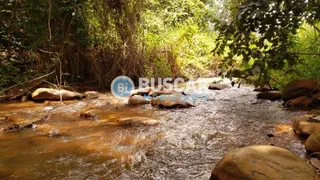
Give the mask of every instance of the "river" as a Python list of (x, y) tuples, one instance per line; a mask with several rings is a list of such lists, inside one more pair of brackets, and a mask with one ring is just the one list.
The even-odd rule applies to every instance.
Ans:
[[(41, 119), (49, 113), (52, 114), (50, 118), (46, 123), (35, 128), (22, 130), (18, 132), (8, 132), (0, 133), (0, 179), (124, 179), (209, 179), (211, 171), (225, 153), (233, 149), (250, 145), (273, 145), (285, 148), (293, 152), (300, 157), (304, 157), (305, 150), (299, 139), (294, 135), (291, 125), (294, 117), (306, 113), (302, 111), (289, 111), (284, 109), (280, 102), (273, 102), (266, 100), (257, 100), (252, 87), (242, 87), (216, 91), (208, 90), (200, 93), (208, 93), (208, 99), (197, 99), (192, 102), (196, 106), (188, 109), (162, 109), (154, 108), (149, 105), (129, 107), (118, 101), (109, 93), (98, 99), (77, 101), (69, 101), (64, 104), (57, 102), (36, 103), (32, 102), (13, 102), (0, 104), (0, 126), (16, 123), (25, 124)], [(161, 125), (152, 127), (120, 127), (115, 120), (120, 117), (131, 117), (133, 116), (149, 117), (160, 120)], [(98, 114), (98, 120), (87, 120), (79, 117), (80, 112), (93, 108)], [(268, 133), (275, 137), (267, 137)]]

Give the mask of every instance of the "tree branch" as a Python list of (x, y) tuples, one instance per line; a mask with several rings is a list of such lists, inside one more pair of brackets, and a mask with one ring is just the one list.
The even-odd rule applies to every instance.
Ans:
[(51, 9), (52, 3), (51, 5), (51, 0), (48, 0), (49, 7), (48, 8), (48, 22), (49, 36), (49, 40), (50, 42), (52, 37), (51, 26)]
[(307, 55), (316, 56), (320, 56), (320, 53), (315, 53), (301, 52), (296, 52), (293, 54), (300, 55)]

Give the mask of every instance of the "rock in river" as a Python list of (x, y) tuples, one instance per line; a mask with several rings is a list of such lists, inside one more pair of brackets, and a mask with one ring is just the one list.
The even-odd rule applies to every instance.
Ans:
[(124, 125), (141, 126), (155, 126), (160, 124), (159, 121), (158, 121), (154, 119), (143, 117), (130, 117), (126, 118), (121, 118), (117, 120), (120, 125)]
[(231, 86), (227, 84), (211, 84), (209, 87), (210, 90), (219, 90), (231, 88)]
[(181, 94), (176, 94), (174, 95), (163, 95), (153, 98), (152, 98), (151, 102), (152, 106), (158, 106), (161, 108), (185, 108), (194, 107), (194, 105), (193, 105), (188, 102), (187, 101), (187, 96), (185, 96)]
[(32, 93), (32, 98), (35, 100), (60, 100), (60, 95), (62, 98), (62, 100), (70, 100), (79, 99), (83, 98), (83, 95), (80, 93), (70, 91), (66, 90), (62, 90), (46, 88), (39, 88)]
[(264, 99), (273, 101), (277, 100), (281, 100), (281, 93), (278, 91), (267, 91), (265, 92), (261, 92), (257, 94), (257, 98), (260, 99)]
[(97, 119), (98, 118), (98, 114), (95, 110), (91, 109), (92, 110), (88, 110), (80, 113), (80, 117), (82, 118), (89, 119)]
[(88, 99), (95, 99), (99, 98), (102, 94), (96, 91), (87, 91), (83, 93), (85, 98)]
[(162, 95), (173, 95), (177, 94), (186, 95), (186, 93), (182, 91), (170, 90), (153, 90), (149, 92), (149, 95), (153, 97), (159, 96)]
[(133, 95), (129, 97), (127, 104), (130, 105), (139, 105), (150, 104), (150, 100), (143, 96), (139, 95)]
[(131, 91), (130, 94), (131, 96), (136, 95), (141, 95), (142, 96), (149, 95), (149, 93), (152, 89), (150, 87), (146, 87), (144, 88), (136, 89)]
[(306, 162), (295, 155), (291, 152), (285, 149), (273, 146), (266, 146), (250, 146), (233, 150), (227, 153), (224, 157), (213, 170), (211, 176), (210, 180), (223, 180), (240, 179), (238, 180), (246, 179), (255, 180), (268, 179), (272, 180), (277, 179), (298, 179), (302, 180), (309, 179), (315, 179), (316, 175), (315, 171)]
[(315, 132), (316, 131), (320, 130), (320, 122), (317, 122), (311, 119), (317, 115), (310, 115), (300, 116), (296, 118), (295, 119), (293, 123), (293, 128), (296, 134), (301, 135), (309, 135)]
[(296, 80), (292, 81), (286, 85), (282, 92), (282, 99), (285, 101), (296, 98), (302, 96), (307, 96), (311, 94), (314, 94), (320, 91), (320, 86), (317, 81), (318, 80), (304, 79), (299, 79), (301, 80)]
[(289, 106), (302, 107), (307, 107), (311, 105), (312, 105), (313, 101), (313, 99), (307, 96), (300, 96), (302, 97), (295, 98), (290, 100), (285, 103), (285, 106)]
[(308, 138), (305, 143), (305, 147), (307, 151), (314, 152), (320, 152), (320, 130), (317, 131), (311, 134)]

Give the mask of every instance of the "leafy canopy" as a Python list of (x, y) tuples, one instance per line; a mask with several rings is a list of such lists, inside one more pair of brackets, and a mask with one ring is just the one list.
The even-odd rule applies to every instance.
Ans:
[(214, 27), (219, 33), (216, 46), (213, 52), (224, 57), (224, 64), (229, 67), (234, 64), (237, 57), (241, 58), (246, 71), (252, 73), (253, 69), (257, 70), (265, 77), (260, 76), (260, 80), (268, 81), (268, 71), (271, 69), (282, 69), (286, 65), (291, 66), (295, 64), (299, 58), (297, 52), (293, 52), (291, 48), (294, 44), (293, 38), (304, 21), (312, 25), (316, 24), (320, 18), (320, 1), (316, 0), (297, 0), (293, 1), (283, 0), (260, 0), (232, 1), (224, 0), (224, 4), (229, 11), (229, 16), (218, 20)]

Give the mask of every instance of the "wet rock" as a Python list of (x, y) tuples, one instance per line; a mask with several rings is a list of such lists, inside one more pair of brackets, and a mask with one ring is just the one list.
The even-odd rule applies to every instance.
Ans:
[(152, 106), (158, 106), (161, 108), (187, 108), (194, 107), (194, 105), (190, 104), (183, 95), (179, 95), (175, 94), (177, 95), (163, 95), (153, 98), (152, 98), (151, 102)]
[(150, 104), (150, 100), (147, 98), (143, 96), (139, 95), (132, 95), (134, 96), (130, 96), (127, 102), (127, 105), (139, 105)]
[(315, 93), (317, 94), (313, 94), (312, 97), (313, 98), (317, 100), (320, 100), (320, 93)]
[(168, 95), (172, 95), (177, 94), (186, 95), (186, 93), (182, 91), (180, 92), (181, 91), (171, 90), (161, 90), (159, 91), (151, 91), (149, 94), (149, 95), (155, 97), (153, 96)]
[(3, 116), (2, 115), (1, 120), (3, 120), (3, 122), (5, 122), (9, 124), (21, 124), (25, 123), (26, 120), (21, 117), (15, 116)]
[(316, 116), (314, 117), (310, 120), (308, 121), (315, 122), (319, 123), (320, 121), (320, 116)]
[(54, 107), (52, 106), (45, 106), (44, 109), (46, 111), (50, 111), (54, 109)]
[(320, 107), (320, 93), (316, 93), (318, 94), (315, 94), (312, 96), (313, 102), (315, 106)]
[(87, 110), (89, 111), (81, 112), (80, 115), (81, 118), (90, 119), (97, 119), (98, 117), (98, 113), (94, 110)]
[(317, 158), (311, 158), (310, 160), (310, 164), (314, 167), (319, 170), (320, 168), (320, 160)]
[(315, 179), (316, 175), (315, 171), (302, 159), (298, 157), (291, 152), (285, 149), (273, 146), (250, 146), (246, 147), (233, 150), (227, 153), (224, 157), (213, 170), (211, 176), (210, 180), (240, 179), (249, 179), (253, 180), (268, 179)]
[(274, 134), (268, 134), (266, 135), (270, 138), (275, 137)]
[(304, 115), (306, 116), (302, 116), (295, 118), (295, 119), (293, 123), (293, 128), (295, 133), (299, 135), (309, 135), (315, 132), (316, 131), (320, 130), (320, 123), (316, 122), (312, 122), (312, 118), (316, 116), (314, 115)]
[(281, 100), (281, 93), (278, 91), (268, 91), (266, 92), (261, 92), (257, 94), (257, 98), (260, 99), (264, 99), (273, 101), (277, 100)]
[(21, 102), (26, 102), (28, 99), (28, 97), (26, 96), (22, 96), (21, 98)]
[(320, 115), (320, 109), (313, 109), (309, 112), (312, 114)]
[(306, 79), (302, 79), (300, 80), (295, 80), (288, 83), (282, 92), (282, 98), (284, 101), (288, 101), (288, 100), (303, 96), (307, 96), (311, 94), (316, 94), (314, 93), (320, 92), (320, 86), (316, 80)]
[(143, 117), (130, 117), (126, 118), (121, 118), (116, 121), (121, 125), (125, 125), (140, 126), (155, 126), (160, 124), (159, 121), (158, 121), (154, 119)]
[(149, 94), (149, 93), (152, 89), (150, 87), (146, 87), (144, 88), (136, 89), (131, 91), (130, 94), (131, 96), (136, 95), (145, 96)]
[(220, 90), (227, 89), (231, 88), (231, 86), (227, 84), (211, 84), (209, 87), (210, 90)]
[[(259, 88), (255, 88), (254, 91), (256, 91), (256, 92), (268, 92), (268, 91), (273, 91), (273, 89), (267, 88), (266, 87), (261, 88), (260, 86)], [(275, 89), (274, 90), (275, 90)]]
[(46, 88), (39, 88), (33, 92), (32, 95), (32, 99), (37, 100), (60, 100), (60, 96), (61, 94), (62, 100), (70, 100), (79, 99), (83, 98), (83, 95), (80, 93), (70, 91), (66, 90), (61, 90)]
[(96, 91), (88, 91), (84, 92), (84, 97), (87, 99), (95, 99), (99, 98), (102, 94)]
[(58, 136), (60, 135), (60, 130), (56, 128), (52, 128), (49, 132), (49, 137)]
[(307, 151), (314, 152), (320, 152), (320, 130), (319, 130), (317, 131), (316, 131), (309, 136), (305, 143), (305, 147)]
[(290, 100), (285, 103), (285, 106), (303, 107), (307, 107), (313, 104), (313, 99), (307, 96), (303, 96), (293, 99)]

